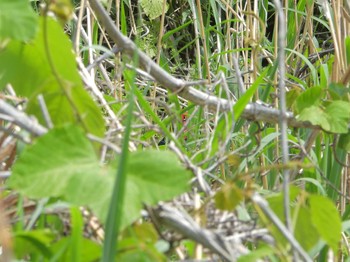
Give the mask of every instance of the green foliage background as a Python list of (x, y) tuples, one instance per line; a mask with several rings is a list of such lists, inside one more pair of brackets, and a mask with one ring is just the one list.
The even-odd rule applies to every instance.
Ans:
[[(240, 257), (238, 261), (254, 261), (261, 258), (277, 261), (290, 261), (294, 254), (290, 244), (259, 206), (251, 199), (254, 193), (263, 195), (272, 210), (282, 222), (286, 222), (284, 198), (287, 194), (281, 190), (284, 169), (291, 173), (289, 195), (292, 227), (290, 231), (311, 259), (323, 261), (331, 251), (339, 260), (348, 259), (349, 217), (347, 178), (350, 158), (350, 94), (349, 90), (350, 60), (350, 27), (346, 18), (337, 17), (336, 6), (325, 1), (320, 4), (313, 1), (283, 2), (287, 23), (286, 73), (287, 107), (301, 125), (287, 130), (289, 163), (281, 163), (280, 128), (271, 119), (263, 123), (243, 117), (250, 102), (262, 104), (267, 109), (278, 108), (277, 31), (274, 4), (268, 0), (239, 3), (219, 1), (115, 1), (106, 1), (105, 5), (121, 31), (134, 39), (140, 49), (144, 51), (169, 73), (180, 78), (201, 81), (193, 86), (214, 96), (232, 101), (232, 109), (228, 112), (208, 112), (207, 108), (183, 99), (151, 81), (136, 74), (137, 58), (118, 54), (112, 60), (108, 57), (92, 73), (102, 95), (111, 105), (103, 105), (94, 92), (86, 86), (76, 60), (80, 58), (86, 67), (106, 49), (111, 49), (113, 44), (95, 19), (78, 23), (70, 18), (75, 8), (69, 1), (48, 1), (47, 8), (40, 9), (40, 1), (0, 0), (0, 88), (6, 96), (10, 85), (18, 98), (24, 99), (24, 111), (45, 126), (47, 122), (38, 101), (38, 94), (43, 96), (53, 127), (41, 137), (31, 137), (31, 143), (16, 151), (16, 161), (9, 168), (11, 175), (4, 183), (3, 199), (18, 193), (15, 219), (11, 220), (13, 251), (15, 258), (31, 261), (112, 261), (155, 261), (180, 260), (179, 254), (164, 236), (167, 232), (163, 226), (141, 217), (142, 210), (184, 194), (190, 198), (205, 182), (210, 192), (195, 193), (201, 199), (199, 211), (193, 205), (186, 211), (200, 220), (204, 229), (209, 218), (202, 212), (212, 204), (216, 210), (232, 212), (248, 221), (257, 220), (258, 227), (266, 228), (276, 244), (246, 240), (242, 243), (249, 254)], [(96, 216), (107, 236), (102, 240), (87, 236), (81, 206)], [(197, 258), (193, 250), (197, 243), (192, 239), (180, 239), (174, 244), (191, 259)], [(88, 37), (77, 42), (79, 53), (72, 52), (78, 26), (85, 30), (88, 22), (91, 26)], [(60, 217), (48, 211), (60, 207), (69, 211), (69, 230)], [(35, 211), (26, 217), (25, 202), (29, 198), (36, 201)], [(120, 126), (116, 127), (108, 112), (107, 107), (117, 116)], [(343, 4), (342, 9), (346, 16), (350, 14), (349, 5)], [(339, 23), (343, 23), (343, 34), (339, 35)], [(76, 9), (83, 4), (79, 1), (73, 1)], [(202, 257), (212, 258), (212, 253), (203, 253)], [(89, 49), (97, 45), (94, 57)], [(244, 86), (240, 86), (238, 78), (242, 78)], [(53, 11), (54, 18), (46, 15)], [(0, 246), (6, 242), (0, 238)]]

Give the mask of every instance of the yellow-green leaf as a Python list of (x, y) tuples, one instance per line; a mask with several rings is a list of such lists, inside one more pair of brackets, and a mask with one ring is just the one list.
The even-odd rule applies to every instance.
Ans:
[[(158, 17), (162, 14), (163, 10), (163, 4), (165, 0), (141, 0), (140, 3), (141, 6), (148, 17), (152, 20)], [(168, 6), (167, 4), (165, 12), (167, 12), (168, 8)]]
[(238, 188), (234, 183), (227, 183), (222, 186), (222, 187), (215, 195), (215, 203), (217, 208), (223, 210), (234, 210), (237, 205), (244, 199), (244, 195), (242, 189)]

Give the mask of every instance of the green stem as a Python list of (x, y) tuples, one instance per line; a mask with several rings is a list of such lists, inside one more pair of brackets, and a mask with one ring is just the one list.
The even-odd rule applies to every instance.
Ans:
[(128, 148), (130, 135), (131, 131), (131, 127), (134, 103), (134, 94), (135, 88), (134, 81), (135, 73), (131, 76), (126, 73), (125, 78), (131, 86), (131, 91), (129, 95), (129, 103), (124, 136), (121, 155), (119, 160), (117, 174), (115, 181), (111, 200), (108, 212), (108, 217), (107, 217), (105, 230), (106, 234), (103, 250), (103, 253), (101, 261), (106, 262), (115, 261), (115, 257), (118, 243), (117, 239), (119, 234), (120, 227), (123, 214), (123, 204), (126, 181), (127, 168), (128, 156), (129, 155)]

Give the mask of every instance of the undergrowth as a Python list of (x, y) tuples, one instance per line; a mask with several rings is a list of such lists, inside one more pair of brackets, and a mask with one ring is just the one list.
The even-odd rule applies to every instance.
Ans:
[(1, 140), (0, 159), (2, 163), (1, 179), (0, 242), (0, 258), (28, 261), (193, 261), (300, 261), (347, 261), (349, 257), (349, 227), (350, 103), (350, 9), (347, 1), (257, 1), (205, 0), (102, 1), (113, 24), (101, 10), (101, 1), (41, 1), (0, 0), (0, 34)]

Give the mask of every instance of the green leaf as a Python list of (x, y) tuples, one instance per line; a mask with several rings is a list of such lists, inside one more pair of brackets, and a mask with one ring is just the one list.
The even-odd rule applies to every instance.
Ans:
[(319, 234), (335, 252), (337, 251), (339, 242), (341, 238), (341, 221), (340, 216), (337, 209), (331, 200), (325, 197), (318, 195), (311, 195), (309, 198), (311, 214), (311, 219), (314, 226), (317, 230)]
[[(270, 207), (283, 223), (285, 223), (284, 208), (284, 197), (282, 193), (278, 193), (274, 194), (271, 194), (265, 198), (268, 202)], [(275, 238), (277, 247), (284, 248), (287, 244), (288, 246), (288, 242), (277, 227), (269, 222), (269, 221), (264, 215), (260, 213), (259, 215), (264, 223), (265, 223), (271, 234), (274, 238)], [(298, 196), (299, 196), (305, 193), (301, 190), (301, 189), (294, 186), (290, 186), (290, 203), (296, 203), (297, 201)], [(291, 211), (294, 212), (295, 208), (291, 205)]]
[(303, 206), (301, 206), (298, 210), (297, 218), (295, 224), (294, 234), (296, 238), (298, 241), (306, 251), (310, 251), (317, 243), (319, 239), (319, 235), (311, 219), (310, 209)]
[(43, 255), (43, 256), (47, 258), (51, 257), (52, 253), (49, 248), (50, 243), (55, 240), (55, 235), (51, 231), (47, 230), (32, 230), (30, 231), (22, 231), (14, 233), (14, 252), (17, 258), (24, 258), (28, 254), (39, 253)]
[(149, 262), (163, 262), (168, 261), (164, 255), (158, 251), (154, 245), (143, 242), (141, 239), (131, 238), (125, 238), (127, 239), (122, 239), (118, 245), (119, 247), (115, 261), (132, 262), (136, 261)]
[[(102, 136), (104, 132), (104, 121), (100, 110), (91, 97), (84, 89), (77, 68), (74, 55), (71, 48), (71, 43), (57, 22), (48, 18), (47, 21), (47, 33), (48, 47), (51, 59), (49, 59), (45, 47), (43, 27), (44, 20), (40, 20), (40, 28), (39, 32), (31, 44), (23, 44), (17, 41), (12, 41), (6, 47), (4, 51), (0, 52), (0, 87), (4, 88), (7, 83), (11, 83), (17, 95), (28, 98), (27, 114), (28, 113), (36, 116), (42, 124), (45, 124), (37, 99), (37, 95), (43, 94), (49, 113), (54, 125), (59, 126), (68, 123), (78, 123), (88, 132), (98, 136)], [(54, 68), (49, 65), (51, 60)]]
[[(72, 251), (73, 251), (71, 246), (72, 242), (72, 237), (64, 237), (58, 241), (53, 244), (50, 248), (51, 251), (54, 255), (51, 261), (75, 261), (72, 255)], [(80, 235), (81, 246), (84, 247), (79, 249), (79, 254), (80, 261), (98, 261), (101, 256), (101, 245), (91, 240), (87, 239)]]
[(348, 133), (348, 125), (350, 118), (350, 103), (343, 101), (332, 101), (326, 106), (324, 110), (320, 107), (314, 105), (304, 108), (301, 112), (297, 117), (298, 120), (303, 121), (308, 121), (314, 125), (318, 125), (322, 127), (326, 131), (336, 133)]
[(322, 96), (323, 96), (323, 89), (320, 87), (312, 87), (303, 92), (297, 99), (296, 101), (295, 108), (297, 112), (297, 113), (301, 113), (304, 109), (311, 107), (317, 107), (320, 105)]
[[(105, 167), (101, 167), (92, 145), (85, 137), (81, 129), (74, 126), (65, 126), (60, 128), (55, 128), (51, 130), (45, 135), (39, 138), (32, 146), (25, 148), (13, 168), (13, 174), (9, 180), (11, 186), (18, 188), (24, 194), (33, 198), (52, 197), (63, 197), (72, 203), (79, 204), (87, 204), (93, 202), (95, 197), (99, 195), (97, 192), (104, 191), (105, 187), (110, 187), (107, 180), (101, 179), (99, 177), (106, 177), (109, 170)], [(92, 195), (87, 191), (96, 191)]]
[[(152, 20), (162, 15), (163, 11), (163, 2), (167, 0), (141, 0), (140, 3), (141, 6), (148, 17)], [(166, 4), (166, 7), (165, 12), (167, 12), (168, 8), (168, 4)]]
[(235, 209), (235, 208), (244, 198), (242, 190), (239, 188), (233, 183), (227, 183), (222, 186), (222, 187), (215, 195), (215, 204), (218, 209), (231, 211)]
[[(283, 201), (284, 197), (282, 193), (276, 193), (278, 194), (274, 194), (267, 197), (267, 200), (271, 208), (280, 219), (284, 219), (284, 214)], [(298, 188), (294, 186), (291, 186), (290, 189), (290, 201), (293, 202), (302, 191)]]
[(294, 106), (297, 99), (300, 95), (302, 91), (298, 86), (296, 86), (291, 89), (291, 90), (286, 93), (286, 101), (287, 107), (288, 109), (292, 109), (294, 112)]
[[(128, 168), (128, 182), (138, 186), (138, 189), (143, 201), (149, 204), (155, 204), (162, 199), (169, 199), (189, 189), (189, 173), (184, 171), (184, 169), (177, 160), (175, 155), (168, 151), (163, 151), (150, 150), (146, 151), (132, 152), (130, 160), (130, 164)], [(131, 192), (127, 192), (127, 195)]]
[(145, 223), (134, 225), (132, 228), (133, 234), (139, 239), (147, 243), (151, 243), (155, 244), (157, 242), (158, 238), (158, 234), (156, 230), (155, 229), (153, 224), (149, 222), (143, 222)]
[(251, 262), (260, 261), (258, 260), (266, 256), (272, 255), (276, 252), (275, 251), (272, 247), (268, 246), (263, 246), (249, 253), (250, 254), (244, 255), (238, 258), (237, 262)]
[(329, 129), (327, 129), (323, 128), (327, 131), (337, 133), (348, 133), (348, 128), (350, 117), (350, 104), (349, 102), (341, 101), (332, 101), (325, 109), (325, 113), (327, 114), (328, 118), (329, 125)]
[[(115, 171), (113, 166), (101, 165), (92, 145), (86, 138), (82, 130), (75, 126), (66, 126), (50, 130), (47, 134), (37, 139), (36, 143), (24, 150), (14, 165), (11, 177), (8, 181), (9, 185), (30, 198), (60, 197), (73, 204), (80, 205), (88, 205), (102, 221), (105, 221), (111, 195)], [(188, 190), (189, 173), (177, 160), (176, 154), (166, 151), (160, 151), (150, 150), (130, 153), (127, 171), (126, 199), (122, 227), (126, 226), (139, 217), (143, 202), (150, 205), (162, 200), (167, 200)]]
[(0, 0), (0, 40), (3, 40), (7, 38), (15, 39), (21, 41), (28, 41), (34, 38), (37, 31), (38, 23), (38, 17), (30, 6), (27, 0)]
[(308, 121), (312, 124), (321, 126), (324, 130), (329, 130), (330, 128), (330, 124), (329, 124), (327, 115), (320, 107), (316, 106), (311, 106), (302, 110), (300, 114), (296, 116), (299, 121)]
[[(123, 238), (119, 241), (118, 245), (117, 256), (116, 261), (167, 261), (165, 256), (161, 253), (160, 249), (169, 250), (168, 242), (164, 241), (158, 241), (158, 234), (154, 227), (152, 223), (148, 222), (144, 222), (140, 224), (134, 224), (123, 233)], [(142, 258), (134, 260), (137, 256), (141, 256)], [(143, 252), (146, 250), (146, 253)]]

